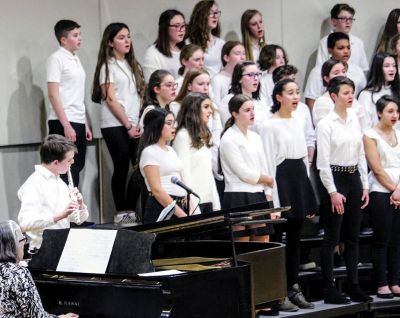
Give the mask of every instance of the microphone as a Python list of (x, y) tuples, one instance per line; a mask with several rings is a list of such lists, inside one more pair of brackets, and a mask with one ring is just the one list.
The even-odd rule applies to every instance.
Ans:
[(194, 191), (179, 180), (176, 176), (172, 176), (171, 178), (171, 182), (179, 186), (185, 190), (186, 190), (188, 194), (192, 194), (198, 198), (200, 199), (200, 196), (194, 192)]

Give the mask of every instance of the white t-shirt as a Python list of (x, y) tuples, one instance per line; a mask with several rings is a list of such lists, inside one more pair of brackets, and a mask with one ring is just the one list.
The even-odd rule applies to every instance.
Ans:
[(371, 91), (367, 90), (362, 91), (359, 96), (358, 99), (360, 103), (364, 108), (368, 117), (370, 125), (368, 128), (371, 128), (377, 124), (379, 120), (378, 117), (376, 107), (376, 103), (379, 99), (381, 97), (385, 95), (387, 95), (392, 96), (392, 92), (389, 85), (388, 87), (382, 87), (382, 89), (378, 92), (376, 92), (372, 93)]
[[(351, 56), (349, 60), (350, 63), (355, 64), (361, 68), (365, 72), (369, 70), (368, 58), (367, 59), (363, 42), (361, 39), (351, 34), (349, 34), (351, 49)], [(330, 57), (327, 46), (327, 40), (328, 36), (326, 36), (321, 39), (319, 44), (317, 56), (316, 65), (322, 65), (325, 61), (329, 59)]]
[(175, 184), (171, 182), (171, 177), (175, 176), (180, 180), (182, 180), (181, 175), (183, 170), (183, 166), (181, 161), (172, 147), (167, 146), (167, 150), (162, 149), (158, 144), (154, 144), (147, 147), (142, 151), (139, 164), (140, 171), (145, 180), (146, 185), (149, 192), (151, 191), (149, 184), (144, 173), (144, 167), (149, 166), (158, 166), (159, 168), (161, 183), (163, 190), (170, 195), (182, 197), (182, 196), (186, 196), (186, 191), (182, 188)]
[(174, 78), (178, 78), (178, 71), (181, 65), (179, 58), (180, 56), (180, 52), (171, 51), (172, 56), (168, 57), (161, 53), (155, 46), (153, 43), (146, 51), (144, 57), (143, 63), (142, 63), (144, 75), (146, 83), (148, 82), (151, 75), (154, 71), (161, 69), (169, 71)]
[[(309, 75), (304, 93), (305, 98), (307, 98), (315, 100), (319, 97), (325, 92), (325, 88), (323, 84), (321, 73), (321, 65), (316, 65), (312, 70)], [(347, 77), (353, 81), (355, 85), (355, 94), (357, 95), (366, 85), (366, 79), (364, 74), (362, 70), (358, 66), (354, 64), (348, 63)]]
[(211, 78), (221, 70), (222, 68), (221, 54), (222, 48), (225, 43), (225, 41), (220, 38), (214, 36), (213, 39), (213, 43), (210, 44), (206, 51), (204, 55), (204, 68), (209, 72), (210, 78)]
[[(374, 140), (375, 140), (380, 161), (382, 167), (391, 179), (394, 184), (398, 184), (400, 175), (400, 133), (398, 130), (394, 130), (396, 135), (397, 140), (397, 144), (394, 146), (390, 146), (381, 136), (375, 129), (371, 128), (365, 132), (365, 135)], [(370, 171), (368, 176), (369, 182), (370, 192), (380, 192), (389, 193), (390, 191), (382, 185), (379, 182), (372, 171)]]
[[(18, 222), (21, 227), (22, 231), (27, 233), (30, 238), (30, 248), (40, 248), (42, 241), (42, 237), (44, 229), (62, 229), (70, 227), (70, 223), (73, 219), (72, 216), (62, 219), (55, 223), (53, 219), (55, 214), (63, 212), (71, 201), (69, 189), (65, 182), (58, 176), (55, 175), (45, 167), (41, 165), (36, 165), (35, 170), (18, 190), (18, 197), (21, 202), (21, 206), (18, 217)], [(80, 218), (81, 222), (87, 220), (89, 215), (86, 206), (80, 213)]]
[[(109, 73), (109, 77), (108, 81), (113, 84), (117, 100), (123, 108), (130, 121), (133, 125), (137, 125), (139, 121), (140, 102), (140, 98), (137, 92), (135, 79), (131, 69), (126, 60), (120, 61), (114, 58), (111, 58), (108, 63)], [(122, 126), (122, 123), (112, 113), (105, 100), (101, 100), (101, 128), (115, 127)], [(101, 85), (106, 83), (105, 65), (102, 65), (100, 72), (99, 84)]]
[[(59, 94), (63, 108), (67, 117), (69, 122), (85, 123), (86, 121), (84, 98), (85, 92), (85, 80), (86, 74), (77, 55), (72, 53), (61, 46), (57, 51), (52, 54), (47, 60), (46, 67), (46, 81), (49, 83), (59, 83)], [(53, 107), (51, 106), (48, 118), (50, 120), (58, 119)]]
[(187, 130), (182, 127), (177, 133), (173, 143), (173, 147), (177, 154), (183, 165), (183, 171), (182, 176), (184, 183), (194, 190), (200, 197), (200, 203), (212, 202), (213, 208), (219, 210), (221, 207), (215, 182), (212, 169), (212, 157), (211, 148), (204, 146), (199, 149), (192, 147), (192, 141)]
[(223, 98), (227, 95), (228, 95), (229, 91), (231, 85), (232, 75), (229, 74), (222, 70), (214, 76), (211, 80), (211, 84), (213, 93), (213, 97), (214, 101), (218, 104), (220, 104)]

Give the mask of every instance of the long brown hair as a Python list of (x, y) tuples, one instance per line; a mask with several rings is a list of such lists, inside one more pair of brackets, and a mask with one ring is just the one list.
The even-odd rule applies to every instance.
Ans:
[[(191, 43), (199, 45), (206, 53), (209, 41), (210, 40), (209, 35), (208, 19), (210, 10), (216, 2), (212, 0), (202, 0), (197, 3), (193, 9), (188, 26), (187, 35)], [(211, 30), (211, 34), (218, 37), (220, 36), (221, 29), (220, 28), (220, 24), (218, 21), (218, 25), (215, 29)]]
[[(262, 18), (262, 15), (258, 10), (254, 9), (248, 9), (242, 14), (241, 21), (241, 29), (243, 45), (244, 45), (246, 54), (246, 60), (256, 62), (258, 61), (255, 61), (252, 53), (252, 49), (251, 36), (249, 28), (249, 21), (257, 14), (259, 14)], [(266, 42), (265, 37), (265, 33), (262, 38), (259, 41), (259, 43), (260, 47), (264, 46)]]
[[(127, 29), (129, 32), (129, 28), (126, 24), (117, 22), (118, 23), (111, 23), (105, 28), (100, 45), (93, 83), (92, 94), (92, 102), (99, 103), (107, 98), (107, 93), (109, 84), (109, 68), (108, 63), (111, 58), (114, 57), (113, 48), (108, 45), (122, 29)], [(140, 97), (143, 98), (145, 87), (145, 85), (142, 68), (138, 61), (136, 60), (133, 48), (133, 45), (131, 45), (129, 52), (125, 54), (125, 59), (130, 67), (136, 84), (137, 91)], [(100, 71), (103, 64), (105, 65), (105, 81), (107, 89), (104, 97), (102, 94), (100, 83)]]
[(209, 73), (204, 69), (190, 69), (186, 74), (183, 80), (183, 82), (179, 92), (175, 99), (175, 101), (180, 103), (188, 93), (188, 88), (189, 84), (191, 84), (195, 78), (203, 74), (205, 74), (209, 75)]

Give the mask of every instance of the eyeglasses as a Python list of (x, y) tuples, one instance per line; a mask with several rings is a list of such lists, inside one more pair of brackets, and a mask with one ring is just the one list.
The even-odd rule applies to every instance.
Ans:
[(174, 127), (175, 125), (175, 121), (165, 121), (164, 124), (170, 126), (170, 127)]
[(263, 75), (262, 74), (261, 72), (252, 72), (250, 73), (242, 74), (242, 76), (247, 76), (254, 79), (259, 78)]
[(178, 32), (182, 31), (186, 29), (186, 24), (178, 25), (180, 24), (176, 24), (174, 25), (169, 25), (169, 27), (176, 28), (174, 29)]
[(220, 17), (222, 12), (223, 11), (218, 10), (220, 11), (210, 11), (209, 13), (209, 17)]
[(19, 240), (19, 243), (23, 242), (26, 243), (27, 242), (27, 238), (24, 234), (23, 237), (23, 238)]
[(170, 89), (174, 88), (175, 90), (178, 86), (178, 83), (165, 83), (167, 84), (163, 84), (159, 85), (162, 86), (166, 87)]
[(353, 23), (355, 20), (355, 18), (351, 17), (338, 17), (335, 19), (345, 22), (349, 22)]

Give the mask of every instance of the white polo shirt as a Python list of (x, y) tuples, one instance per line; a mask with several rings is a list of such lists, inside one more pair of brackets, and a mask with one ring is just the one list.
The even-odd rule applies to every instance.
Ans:
[[(47, 83), (59, 83), (59, 93), (62, 105), (69, 122), (85, 123), (85, 106), (84, 102), (85, 86), (85, 80), (86, 74), (77, 55), (72, 53), (61, 46), (57, 51), (52, 54), (47, 60), (46, 67), (46, 79)], [(51, 107), (48, 119), (51, 120), (58, 119), (53, 107)]]
[[(139, 122), (140, 98), (137, 92), (135, 78), (129, 65), (125, 59), (121, 61), (111, 58), (108, 63), (109, 75), (108, 82), (113, 84), (117, 100), (121, 104), (129, 120), (133, 125), (137, 125)], [(101, 100), (101, 128), (105, 128), (122, 126), (122, 124), (114, 115), (111, 111), (105, 100)], [(102, 65), (100, 72), (99, 85), (106, 84), (105, 64)]]

